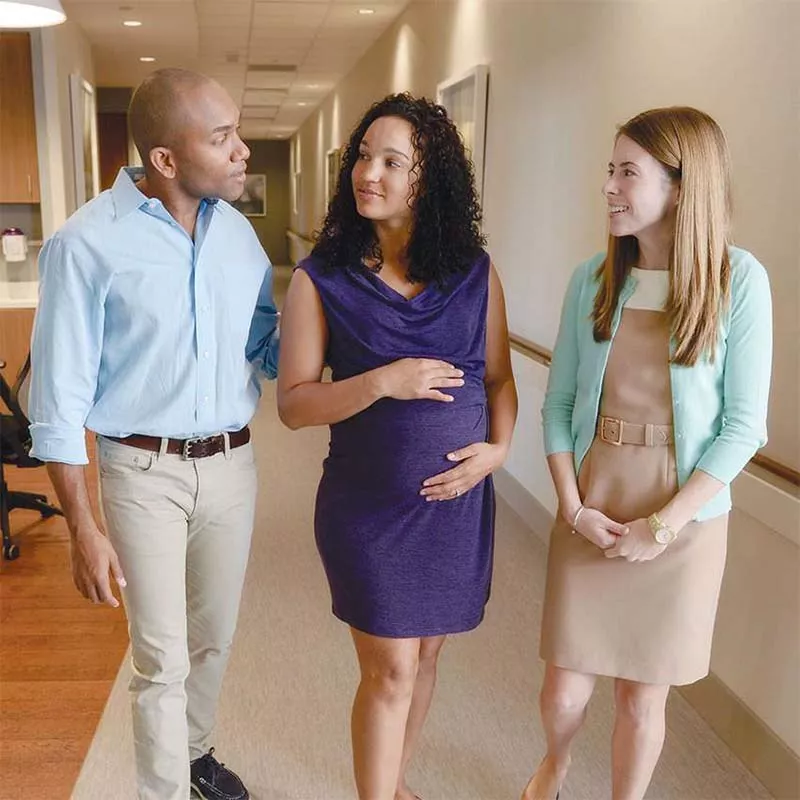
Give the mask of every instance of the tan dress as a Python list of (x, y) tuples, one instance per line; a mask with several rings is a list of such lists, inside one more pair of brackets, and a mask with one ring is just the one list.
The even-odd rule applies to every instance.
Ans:
[[(682, 685), (697, 681), (708, 673), (713, 630), (726, 554), (728, 514), (706, 521), (687, 525), (661, 555), (649, 562), (629, 562), (621, 558), (606, 559), (602, 551), (558, 518), (551, 534), (541, 645), (541, 658), (557, 666), (587, 674), (611, 676), (644, 683)], [(602, 391), (600, 414), (633, 423), (673, 424), (669, 366), (669, 332), (666, 315), (634, 297), (623, 310), (620, 325), (612, 343)], [(583, 505), (600, 510), (616, 521), (627, 523), (660, 510), (678, 489), (674, 444), (615, 445), (596, 437), (581, 466), (578, 482)]]

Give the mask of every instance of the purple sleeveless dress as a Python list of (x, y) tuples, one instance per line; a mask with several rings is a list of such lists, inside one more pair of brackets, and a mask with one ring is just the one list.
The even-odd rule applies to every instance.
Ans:
[(484, 386), (486, 329), (490, 259), (484, 252), (466, 274), (453, 276), (443, 289), (433, 284), (409, 301), (364, 266), (328, 271), (320, 260), (310, 257), (298, 265), (310, 276), (320, 296), (329, 330), (326, 358), (336, 382), (410, 356), (445, 359), (464, 371), (465, 386), (450, 390), (455, 402), (382, 399), (357, 415), (331, 426), (330, 448), (317, 494), (315, 518), (316, 541), (330, 585), (334, 614), (357, 630), (383, 637), (420, 637), (467, 631), (480, 624), (489, 595), (494, 542), (494, 491), (490, 477), (454, 500), (428, 503), (419, 493), (423, 480), (455, 466), (445, 458), (453, 450), (488, 439), (487, 399)]

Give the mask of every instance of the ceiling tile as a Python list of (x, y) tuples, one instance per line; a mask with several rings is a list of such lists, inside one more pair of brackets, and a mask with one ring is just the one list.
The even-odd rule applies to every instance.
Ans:
[(268, 72), (247, 70), (246, 79), (246, 85), (248, 89), (288, 89), (296, 79), (296, 71), (276, 72)]
[(244, 106), (241, 113), (242, 120), (265, 119), (273, 119), (279, 111), (280, 105), (274, 105), (272, 106), (252, 107)]
[(261, 106), (278, 105), (283, 102), (286, 93), (282, 91), (266, 90), (245, 90), (243, 102), (245, 106)]
[[(117, 0), (62, 0), (67, 16), (83, 28), (93, 48), (96, 82), (101, 86), (134, 86), (157, 67), (176, 66), (199, 71), (216, 78), (238, 103), (244, 101), (247, 109), (257, 105), (260, 114), (272, 113), (270, 109), (280, 104), (277, 123), (269, 123), (272, 136), (282, 124), (284, 134), (294, 131), (407, 5), (406, 0), (261, 0), (145, 0), (131, 3), (132, 11), (121, 11)], [(271, 73), (252, 73), (245, 84), (247, 63), (296, 65), (297, 73), (292, 77), (268, 77)], [(141, 28), (123, 28), (122, 21), (128, 17), (143, 21)], [(151, 64), (140, 63), (139, 56), (150, 55), (158, 60)], [(375, 15), (358, 15), (360, 7), (374, 8)], [(264, 126), (265, 119), (251, 121)], [(298, 99), (308, 104), (297, 106)]]

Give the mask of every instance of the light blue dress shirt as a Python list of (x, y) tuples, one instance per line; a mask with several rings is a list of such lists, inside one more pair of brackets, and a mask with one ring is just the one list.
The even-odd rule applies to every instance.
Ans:
[[(725, 487), (695, 516), (699, 521), (725, 513), (732, 506), (729, 485), (759, 448), (767, 442), (766, 422), (772, 359), (772, 304), (767, 272), (752, 254), (742, 249), (730, 246), (731, 278), (731, 299), (722, 321), (719, 342), (713, 362), (702, 356), (692, 367), (670, 363), (675, 448), (679, 486), (683, 486), (696, 468), (718, 479)], [(595, 275), (606, 254), (599, 254), (577, 268), (567, 289), (542, 412), (546, 453), (574, 452), (576, 475), (594, 439), (607, 360), (620, 321), (622, 308), (636, 288), (637, 280), (630, 275), (623, 287), (613, 321), (611, 341), (594, 342), (591, 314), (599, 284)]]
[(121, 170), (112, 188), (80, 208), (44, 246), (39, 257), (40, 289), (32, 343), (32, 374), (29, 407), (33, 444), (32, 455), (45, 461), (87, 464), (84, 428), (103, 435), (122, 437), (132, 434), (185, 438), (241, 429), (253, 417), (260, 394), (259, 373), (275, 378), (278, 358), (277, 313), (272, 297), (272, 267), (248, 220), (224, 200), (205, 200), (200, 203), (194, 241), (156, 198), (147, 198), (134, 183), (144, 172), (128, 168)]

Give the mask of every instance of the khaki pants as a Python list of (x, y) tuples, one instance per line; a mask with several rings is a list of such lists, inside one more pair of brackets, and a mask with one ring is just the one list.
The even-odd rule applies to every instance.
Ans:
[(251, 443), (208, 458), (184, 461), (179, 455), (153, 453), (99, 437), (98, 450), (102, 503), (109, 537), (119, 557), (128, 585), (122, 593), (129, 623), (134, 675), (130, 685), (139, 800), (187, 800), (190, 794), (189, 761), (205, 753), (214, 720), (217, 701), (235, 629), (253, 527), (257, 478)]

